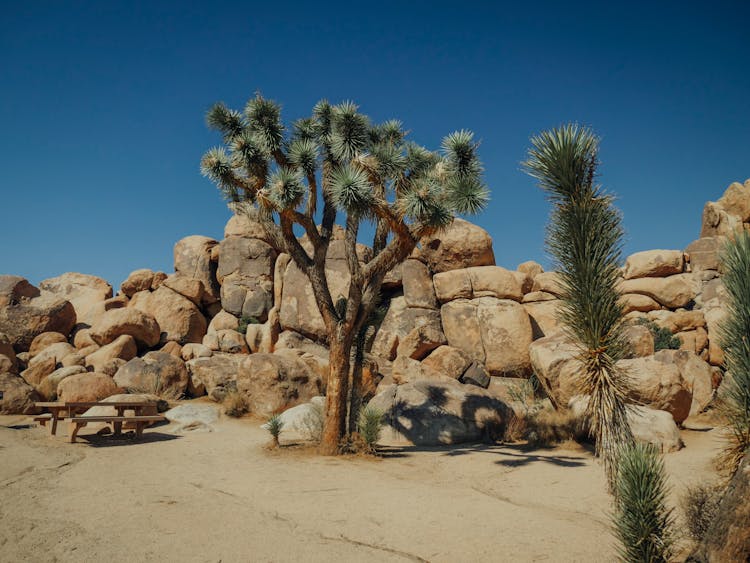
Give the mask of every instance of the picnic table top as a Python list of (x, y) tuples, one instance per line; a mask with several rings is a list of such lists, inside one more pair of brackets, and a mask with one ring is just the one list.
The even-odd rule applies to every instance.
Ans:
[(129, 407), (138, 407), (153, 406), (157, 404), (156, 401), (150, 400), (152, 401), (104, 401), (82, 402), (36, 402), (35, 406), (42, 408), (58, 408), (81, 407), (107, 406), (120, 407), (124, 406)]

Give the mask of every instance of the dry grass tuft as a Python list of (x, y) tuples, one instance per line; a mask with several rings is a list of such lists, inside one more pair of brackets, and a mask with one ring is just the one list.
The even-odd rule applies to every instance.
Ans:
[(227, 416), (236, 417), (240, 417), (250, 411), (245, 397), (237, 391), (231, 391), (225, 395), (222, 405), (223, 403), (224, 412)]

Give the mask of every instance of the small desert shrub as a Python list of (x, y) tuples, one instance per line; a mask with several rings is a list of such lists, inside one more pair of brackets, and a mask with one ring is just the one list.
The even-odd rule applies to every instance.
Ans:
[(725, 488), (718, 484), (698, 484), (687, 489), (681, 499), (681, 506), (685, 521), (688, 534), (696, 543), (700, 543), (704, 538), (716, 514)]
[(230, 391), (225, 396), (223, 402), (224, 412), (227, 416), (236, 417), (240, 417), (248, 412), (249, 408), (245, 396), (236, 391)]
[(670, 530), (673, 522), (671, 510), (666, 507), (667, 485), (663, 461), (652, 444), (635, 443), (623, 447), (619, 450), (617, 458), (614, 492), (616, 507), (613, 517), (615, 532), (621, 543), (619, 551), (623, 561), (659, 563), (670, 561), (672, 540)]
[(248, 326), (252, 324), (259, 324), (259, 320), (255, 317), (251, 316), (242, 316), (239, 321), (238, 327), (237, 331), (242, 334), (246, 334)]
[(525, 437), (530, 445), (538, 447), (547, 446), (570, 440), (582, 441), (585, 437), (586, 433), (582, 427), (578, 418), (571, 412), (566, 410), (541, 409), (529, 414), (525, 420)]
[(649, 319), (643, 318), (637, 320), (637, 324), (645, 326), (649, 329), (654, 339), (654, 350), (657, 351), (667, 349), (672, 349), (676, 350), (680, 348), (681, 343), (678, 337), (674, 336), (669, 329), (659, 326)]
[(268, 431), (271, 435), (273, 439), (273, 443), (274, 447), (279, 447), (279, 436), (284, 426), (283, 420), (281, 419), (280, 415), (276, 414), (269, 418), (265, 426)]
[(378, 440), (383, 423), (383, 419), (384, 413), (377, 409), (370, 407), (365, 407), (360, 410), (358, 418), (358, 431), (367, 448), (371, 451), (375, 451), (375, 446)]
[(515, 412), (511, 412), (507, 420), (503, 434), (503, 442), (516, 442), (526, 437), (527, 429), (526, 416), (522, 415), (520, 416), (515, 414)]

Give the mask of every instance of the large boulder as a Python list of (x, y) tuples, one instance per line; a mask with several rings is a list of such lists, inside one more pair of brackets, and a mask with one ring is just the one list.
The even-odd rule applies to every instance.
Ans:
[(466, 353), (459, 349), (446, 345), (436, 347), (427, 357), (422, 360), (422, 365), (443, 376), (451, 377), (459, 380), (472, 363), (472, 359)]
[(221, 286), (221, 303), (224, 310), (238, 317), (253, 317), (264, 323), (267, 318), (268, 313), (273, 305), (274, 265), (277, 255), (276, 251), (267, 243), (258, 239), (232, 236), (221, 242), (217, 274), (217, 278)]
[(228, 392), (236, 389), (236, 382), (240, 366), (247, 356), (230, 354), (216, 353), (209, 357), (201, 357), (190, 360), (186, 364), (190, 379), (188, 389), (189, 394), (194, 397), (208, 394), (210, 398), (218, 402), (222, 401)]
[(640, 278), (624, 280), (619, 285), (620, 292), (626, 294), (632, 293), (645, 295), (652, 298), (667, 308), (674, 309), (689, 306), (697, 294), (694, 282), (691, 274), (685, 273), (661, 278)]
[(151, 351), (141, 358), (134, 358), (129, 361), (118, 370), (113, 379), (117, 385), (123, 388), (137, 392), (153, 394), (165, 399), (180, 399), (186, 394), (188, 383), (188, 374), (184, 361), (166, 352)]
[(709, 270), (721, 271), (721, 267), (720, 254), (728, 238), (719, 236), (717, 237), (706, 237), (695, 240), (684, 250), (689, 257), (691, 269), (694, 272)]
[[(632, 404), (627, 404), (626, 409), (626, 414), (629, 425), (634, 437), (638, 441), (654, 445), (662, 453), (668, 453), (680, 450), (683, 446), (678, 426), (669, 412)], [(575, 416), (582, 418), (588, 405), (589, 397), (580, 395), (571, 399), (568, 406)]]
[(0, 373), (9, 373), (18, 374), (18, 359), (8, 337), (1, 333), (0, 334)]
[(139, 269), (130, 273), (127, 279), (121, 284), (120, 291), (129, 298), (138, 292), (143, 291), (155, 290), (168, 276), (162, 272), (155, 272), (149, 269)]
[(529, 376), (531, 372), (529, 349), (533, 337), (532, 326), (528, 315), (522, 305), (514, 301), (489, 297), (483, 297), (472, 300), (460, 299), (444, 304), (441, 309), (442, 326), (449, 345), (462, 350), (471, 358), (485, 365), (491, 375), (517, 377)]
[(620, 360), (617, 365), (627, 374), (630, 382), (630, 388), (628, 394), (629, 399), (641, 405), (646, 405), (652, 408), (669, 412), (678, 424), (685, 420), (690, 414), (692, 402), (692, 394), (677, 365), (660, 361), (653, 357)]
[(464, 385), (451, 378), (442, 377), (431, 380), (421, 380), (401, 385), (391, 385), (384, 388), (367, 405), (384, 413), (383, 419), (385, 427), (380, 437), (385, 441), (405, 442), (422, 446), (442, 445), (476, 441), (500, 436), (511, 412), (509, 407), (482, 388), (472, 385)]
[(743, 183), (737, 182), (733, 182), (726, 190), (722, 196), (717, 202), (727, 213), (737, 217), (743, 222), (750, 222), (750, 178)]
[(132, 336), (139, 345), (147, 348), (152, 347), (159, 343), (160, 333), (160, 325), (152, 314), (132, 307), (116, 308), (105, 312), (91, 328), (89, 334), (96, 343), (103, 346), (114, 341), (119, 337), (125, 335)]
[(43, 379), (54, 371), (58, 366), (55, 358), (49, 356), (42, 359), (38, 359), (24, 370), (20, 374), (27, 383), (33, 386), (37, 386)]
[[(318, 309), (310, 281), (307, 277), (291, 260), (284, 270), (281, 293), (281, 305), (279, 313), (279, 318), (281, 329), (294, 331), (304, 335), (314, 340), (326, 341), (328, 336), (323, 319)], [(344, 241), (337, 239), (330, 242), (325, 267), (326, 278), (334, 304), (348, 295), (350, 279), (347, 260), (347, 253)], [(359, 262), (366, 262), (371, 254), (370, 249), (361, 245), (357, 245), (357, 251)]]
[(681, 377), (692, 398), (689, 414), (691, 416), (704, 411), (710, 404), (714, 396), (713, 381), (713, 371), (710, 365), (693, 352), (685, 350), (661, 350), (654, 355), (654, 359), (664, 363), (675, 365), (680, 371)]
[(124, 361), (128, 361), (137, 356), (138, 348), (135, 340), (130, 334), (123, 334), (111, 342), (93, 351), (85, 356), (85, 365), (98, 372), (105, 373), (105, 366), (109, 364), (112, 360), (119, 359)]
[(189, 300), (199, 307), (201, 306), (204, 292), (205, 292), (203, 283), (199, 280), (185, 276), (181, 274), (173, 274), (164, 279), (163, 285)]
[(47, 279), (41, 282), (39, 287), (43, 291), (48, 292), (68, 301), (72, 304), (75, 310), (77, 323), (89, 326), (94, 322), (97, 313), (96, 305), (101, 302), (112, 297), (113, 293), (112, 286), (105, 280), (95, 276), (77, 273), (65, 273), (60, 276)]
[(623, 273), (625, 280), (630, 279), (646, 277), (664, 277), (676, 274), (681, 274), (684, 270), (684, 255), (682, 251), (678, 250), (649, 250), (631, 254), (626, 260)]
[(524, 309), (529, 316), (532, 328), (533, 339), (535, 340), (547, 336), (551, 336), (561, 331), (562, 327), (559, 321), (560, 299), (523, 303)]
[(494, 297), (500, 299), (511, 299), (520, 302), (524, 295), (521, 279), (517, 272), (512, 272), (498, 266), (483, 266), (454, 270), (436, 274), (433, 279), (437, 297), (442, 304), (460, 298), (469, 299), (481, 297)]
[(45, 332), (35, 337), (30, 346), (29, 351), (29, 357), (32, 359), (48, 346), (55, 344), (68, 342), (68, 338), (63, 334), (55, 332)]
[(427, 263), (433, 272), (438, 273), (456, 269), (478, 266), (495, 265), (495, 259), (490, 235), (480, 227), (457, 217), (450, 226), (438, 234), (421, 240), (419, 248), (415, 250), (414, 255)]
[(77, 320), (74, 306), (67, 300), (50, 293), (42, 293), (22, 277), (3, 275), (0, 279), (0, 333), (4, 333), (16, 351), (27, 351), (31, 343), (36, 336), (45, 332), (58, 332), (68, 336)]
[(215, 240), (204, 236), (194, 235), (183, 238), (174, 245), (174, 266), (175, 272), (189, 278), (195, 279), (203, 283), (204, 290), (202, 301), (207, 305), (218, 301), (220, 288), (216, 276), (217, 263), (212, 260), (212, 251), (219, 243)]
[(39, 385), (38, 384), (37, 389), (43, 400), (48, 401), (54, 401), (57, 397), (57, 389), (60, 382), (70, 376), (87, 372), (86, 368), (82, 366), (71, 366), (60, 368), (43, 378)]
[(399, 343), (410, 331), (418, 327), (429, 325), (437, 330), (441, 330), (440, 312), (433, 309), (407, 307), (405, 298), (401, 295), (390, 299), (388, 310), (375, 336), (371, 350), (372, 354), (390, 361), (395, 359)]
[(0, 390), (3, 396), (0, 400), (0, 415), (17, 414), (35, 414), (40, 411), (34, 405), (35, 401), (40, 401), (41, 397), (34, 388), (30, 385), (21, 377), (15, 374), (9, 373), (0, 373)]
[(122, 391), (110, 376), (95, 372), (86, 372), (68, 376), (60, 381), (57, 388), (57, 396), (59, 401), (68, 402), (96, 402)]
[(422, 360), (434, 349), (447, 343), (445, 335), (442, 331), (431, 325), (424, 325), (415, 328), (410, 332), (401, 340), (397, 349), (397, 356), (405, 356), (415, 360)]
[(170, 422), (177, 425), (176, 431), (186, 431), (203, 430), (212, 431), (214, 424), (218, 422), (220, 416), (219, 407), (209, 404), (199, 404), (185, 403), (168, 410), (163, 415)]
[(135, 309), (152, 315), (158, 324), (161, 333), (156, 342), (164, 344), (168, 341), (174, 341), (180, 344), (193, 343), (201, 343), (207, 329), (207, 322), (200, 310), (191, 300), (166, 286), (162, 285), (153, 292), (140, 292), (134, 295), (127, 309)]
[(555, 407), (564, 408), (573, 397), (581, 393), (579, 378), (581, 367), (579, 360), (580, 351), (564, 334), (558, 333), (534, 341), (529, 347), (530, 360), (537, 378)]
[(323, 384), (320, 378), (302, 361), (274, 354), (251, 354), (241, 363), (236, 382), (237, 391), (245, 397), (250, 413), (261, 416), (268, 416), (300, 403), (306, 402), (321, 394)]
[(436, 309), (438, 306), (432, 277), (428, 267), (423, 262), (413, 259), (408, 259), (403, 264), (401, 270), (404, 295), (408, 307), (416, 307)]

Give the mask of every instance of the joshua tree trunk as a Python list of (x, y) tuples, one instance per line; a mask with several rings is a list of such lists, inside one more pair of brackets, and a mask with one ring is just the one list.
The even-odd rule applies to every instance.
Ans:
[(321, 444), (322, 454), (335, 455), (339, 451), (341, 437), (346, 435), (347, 400), (352, 340), (351, 335), (346, 333), (345, 326), (340, 326), (330, 344), (330, 369), (327, 383), (325, 421)]

